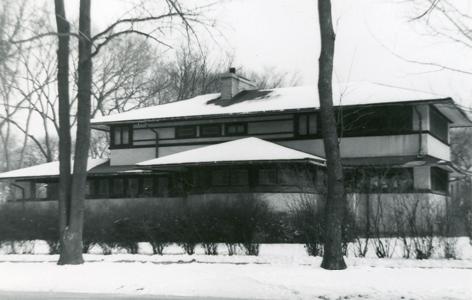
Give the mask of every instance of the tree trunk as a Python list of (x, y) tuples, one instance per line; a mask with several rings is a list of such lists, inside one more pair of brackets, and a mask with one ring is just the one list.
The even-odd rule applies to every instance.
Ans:
[(57, 55), (58, 59), (58, 71), (57, 75), (58, 85), (59, 109), (59, 162), (60, 166), (59, 187), (59, 228), (60, 256), (58, 264), (67, 264), (80, 263), (80, 259), (77, 259), (69, 254), (70, 243), (69, 238), (71, 207), (71, 148), (70, 121), (69, 75), (69, 40), (70, 26), (65, 14), (64, 4), (63, 0), (55, 0), (55, 9), (57, 30), (59, 34)]
[(345, 209), (345, 195), (343, 177), (343, 172), (340, 155), (335, 116), (333, 106), (332, 82), (335, 41), (335, 35), (333, 30), (330, 0), (318, 0), (318, 9), (321, 40), (321, 51), (319, 59), (319, 72), (318, 89), (319, 93), (321, 125), (327, 162), (327, 166), (328, 188), (325, 219), (324, 253), (321, 267), (325, 269), (334, 270), (346, 269), (346, 265), (343, 258), (342, 243), (342, 227)]
[(82, 255), (83, 249), (84, 204), (87, 174), (87, 164), (90, 140), (91, 79), (92, 79), (91, 43), (90, 16), (91, 0), (80, 0), (79, 30), (80, 36), (79, 40), (78, 85), (77, 124), (77, 130), (75, 148), (75, 155), (71, 189), (71, 200), (69, 220), (69, 225), (66, 231), (65, 238), (67, 240), (66, 247), (61, 251), (68, 257), (67, 264), (79, 264), (83, 263), (83, 259)]

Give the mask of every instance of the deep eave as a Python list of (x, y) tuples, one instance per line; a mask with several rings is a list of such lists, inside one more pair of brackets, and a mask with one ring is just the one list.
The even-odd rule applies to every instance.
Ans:
[[(316, 107), (312, 107), (310, 108), (289, 109), (281, 110), (276, 110), (256, 111), (235, 113), (211, 114), (188, 116), (181, 116), (161, 118), (149, 118), (102, 122), (93, 122), (91, 125), (92, 128), (97, 130), (108, 131), (111, 125), (129, 124), (131, 123), (139, 125), (142, 124), (178, 121), (186, 121), (208, 119), (222, 119), (234, 117), (249, 117), (259, 115), (277, 115), (295, 113), (302, 113), (318, 111), (320, 109)], [(472, 122), (467, 114), (459, 107), (458, 107), (450, 96), (445, 98), (429, 99), (405, 101), (396, 101), (364, 104), (335, 106), (336, 108), (341, 107), (345, 108), (362, 107), (374, 107), (390, 105), (404, 105), (427, 104), (432, 104), (449, 119), (451, 114), (446, 112), (456, 111), (463, 119), (461, 125), (451, 125), (451, 127), (472, 127)], [(442, 105), (452, 105), (452, 107), (439, 106)]]

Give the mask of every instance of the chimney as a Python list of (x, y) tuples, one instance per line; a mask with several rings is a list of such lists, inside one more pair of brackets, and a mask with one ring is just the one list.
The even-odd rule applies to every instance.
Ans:
[(221, 93), (221, 100), (230, 100), (237, 94), (242, 91), (247, 90), (252, 90), (256, 89), (255, 84), (249, 80), (241, 76), (236, 74), (236, 68), (230, 67), (228, 73), (224, 73), (221, 77), (222, 84)]

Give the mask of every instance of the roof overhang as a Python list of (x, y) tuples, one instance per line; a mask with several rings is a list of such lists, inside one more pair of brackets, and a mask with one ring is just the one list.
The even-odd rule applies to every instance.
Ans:
[[(59, 174), (59, 161), (51, 162), (20, 169), (10, 171), (2, 173), (0, 173), (0, 180), (24, 180), (47, 179), (51, 179), (58, 178)], [(87, 165), (87, 172), (108, 162), (108, 159), (89, 159)], [(72, 160), (71, 165), (75, 164)]]
[[(104, 131), (109, 131), (111, 125), (136, 124), (143, 124), (163, 122), (181, 121), (198, 120), (211, 118), (212, 119), (221, 119), (235, 117), (249, 117), (257, 115), (276, 115), (294, 113), (300, 113), (311, 112), (319, 110), (319, 107), (314, 106), (294, 109), (254, 111), (235, 113), (213, 114), (207, 114), (188, 116), (181, 116), (161, 118), (150, 118), (134, 119), (115, 121), (102, 122), (98, 121), (92, 121), (91, 127), (94, 129)], [(372, 107), (390, 105), (404, 105), (427, 104), (434, 105), (442, 114), (448, 118), (451, 123), (451, 127), (472, 127), (472, 122), (466, 112), (456, 104), (451, 97), (444, 98), (402, 101), (396, 101), (373, 103), (352, 104), (340, 105), (335, 105), (335, 107), (353, 108), (358, 107)]]

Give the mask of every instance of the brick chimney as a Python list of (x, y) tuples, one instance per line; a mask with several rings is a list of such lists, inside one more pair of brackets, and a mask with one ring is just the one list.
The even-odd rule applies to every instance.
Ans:
[(224, 73), (221, 77), (222, 84), (221, 95), (221, 100), (230, 100), (237, 94), (242, 91), (247, 90), (252, 90), (256, 89), (255, 84), (249, 80), (243, 77), (236, 74), (236, 70), (234, 67), (230, 67), (228, 73)]

